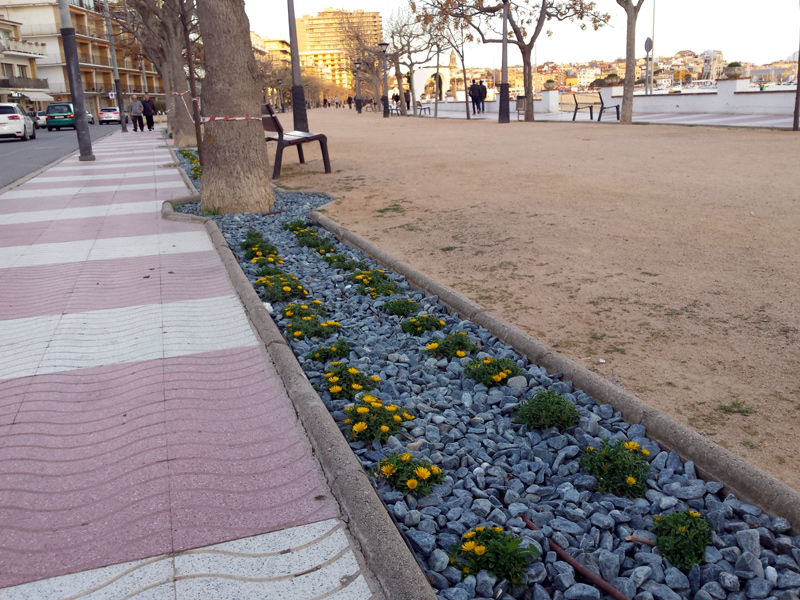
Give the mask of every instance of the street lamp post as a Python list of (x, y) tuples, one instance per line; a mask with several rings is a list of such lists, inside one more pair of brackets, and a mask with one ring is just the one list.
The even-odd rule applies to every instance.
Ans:
[(61, 33), (72, 103), (73, 103), (75, 128), (77, 135), (80, 154), (79, 161), (94, 161), (91, 138), (89, 133), (82, 82), (80, 73), (75, 31), (71, 19), (68, 0), (58, 0), (58, 4), (61, 22)]
[(301, 78), (301, 74), (295, 16), (293, 0), (288, 0), (288, 8), (291, 58), (292, 72), (292, 105), (294, 130), (308, 132), (309, 130), (304, 90)]
[(362, 109), (361, 89), (360, 84), (360, 72), (361, 62), (357, 60), (354, 64), (356, 70), (356, 95), (355, 102), (357, 113), (361, 115)]
[(278, 83), (279, 106), (280, 112), (285, 112), (284, 105), (282, 89), (282, 80), (283, 79), (279, 78), (277, 83)]
[(383, 70), (384, 92), (384, 99), (383, 114), (384, 118), (389, 118), (390, 115), (389, 110), (388, 83), (387, 69), (386, 64), (386, 54), (389, 44), (386, 42), (382, 42), (378, 44), (382, 51), (382, 66)]
[(508, 78), (508, 57), (507, 59), (508, 47), (507, 41), (508, 35), (507, 29), (508, 23), (508, 0), (504, 0), (503, 5), (503, 30), (502, 53), (501, 75), (502, 79), (500, 87), (500, 99), (498, 121), (499, 124), (510, 123), (509, 89)]

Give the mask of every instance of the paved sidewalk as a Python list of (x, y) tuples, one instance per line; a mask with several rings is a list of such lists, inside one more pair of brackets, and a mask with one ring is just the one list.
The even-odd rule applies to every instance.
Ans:
[(333, 498), (276, 370), (255, 335), (219, 257), (202, 225), (161, 220), (161, 202), (189, 193), (177, 169), (161, 168), (172, 160), (160, 133), (116, 133), (94, 145), (97, 162), (82, 163), (74, 156), (0, 196), (0, 574), (0, 599), (123, 598), (172, 599), (225, 598), (328, 598), (340, 600), (374, 598)]

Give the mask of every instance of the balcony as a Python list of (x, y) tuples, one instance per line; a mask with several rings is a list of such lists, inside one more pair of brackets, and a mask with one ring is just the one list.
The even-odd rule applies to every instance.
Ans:
[(43, 44), (37, 42), (9, 40), (6, 46), (4, 46), (4, 53), (10, 55), (20, 55), (28, 57), (46, 57), (46, 51)]
[(28, 89), (35, 90), (47, 90), (49, 86), (48, 85), (48, 79), (21, 77), (0, 77), (0, 88)]
[(70, 0), (70, 4), (74, 6), (98, 12), (102, 11), (102, 0)]
[(74, 25), (75, 30), (77, 35), (107, 41), (107, 38), (104, 30), (92, 27), (88, 27), (81, 25)]
[(79, 54), (78, 57), (80, 63), (84, 64), (95, 65), (110, 66), (110, 59), (107, 57), (96, 55), (83, 54)]

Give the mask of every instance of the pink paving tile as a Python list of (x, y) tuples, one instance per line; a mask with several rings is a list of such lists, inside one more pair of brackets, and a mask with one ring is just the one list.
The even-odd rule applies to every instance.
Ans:
[(0, 225), (0, 247), (6, 247), (36, 244), (66, 242), (90, 239), (99, 239), (168, 233), (190, 230), (185, 223), (162, 220), (159, 212), (120, 215), (70, 219), (14, 225)]
[[(104, 193), (51, 196), (44, 196), (32, 198), (15, 198), (11, 199), (0, 196), (0, 213), (4, 214), (22, 212), (34, 211), (57, 210), (65, 208), (74, 207), (101, 206), (116, 202), (110, 200), (112, 193)], [(119, 201), (124, 202), (150, 201), (157, 199), (154, 190), (148, 190), (144, 192), (139, 192)]]
[(213, 251), (192, 253), (142, 257), (7, 269), (0, 269), (0, 320), (107, 309), (163, 302), (174, 302), (230, 295), (233, 291), (224, 268)]

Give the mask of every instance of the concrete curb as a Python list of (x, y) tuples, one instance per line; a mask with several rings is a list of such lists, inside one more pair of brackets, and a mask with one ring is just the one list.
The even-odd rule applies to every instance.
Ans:
[(252, 324), (264, 344), (282, 380), (334, 496), (342, 510), (350, 532), (358, 544), (370, 570), (378, 582), (387, 600), (436, 600), (436, 595), (388, 514), (360, 463), (352, 451), (321, 399), (308, 380), (290, 348), (264, 306), (213, 219), (174, 212), (173, 205), (197, 200), (196, 194), (166, 202), (162, 207), (162, 216), (166, 219), (201, 224), (205, 226)]
[(702, 477), (723, 483), (727, 491), (757, 505), (771, 514), (789, 519), (795, 532), (800, 528), (800, 493), (792, 488), (768, 475), (756, 467), (646, 404), (636, 397), (575, 362), (552, 351), (549, 347), (450, 288), (445, 286), (390, 255), (362, 237), (348, 230), (317, 211), (313, 211), (310, 217), (345, 243), (366, 253), (388, 269), (404, 276), (412, 286), (438, 298), (440, 302), (463, 317), (488, 330), (496, 337), (550, 372), (562, 372), (565, 380), (571, 380), (575, 387), (589, 394), (599, 403), (608, 403), (621, 412), (628, 423), (645, 425), (649, 437), (668, 449), (674, 450), (685, 460), (692, 460)]
[[(186, 197), (179, 199), (182, 201), (172, 200), (173, 205), (196, 201), (199, 199), (200, 193), (195, 187), (192, 181), (184, 169), (177, 167), (185, 184), (189, 190), (190, 195), (188, 201)], [(166, 146), (172, 158), (175, 165), (180, 165), (180, 161), (177, 156), (174, 146), (167, 144)], [(174, 213), (177, 217), (180, 213)], [(187, 217), (192, 215), (183, 215)], [(163, 209), (162, 211), (162, 217), (163, 215)]]

